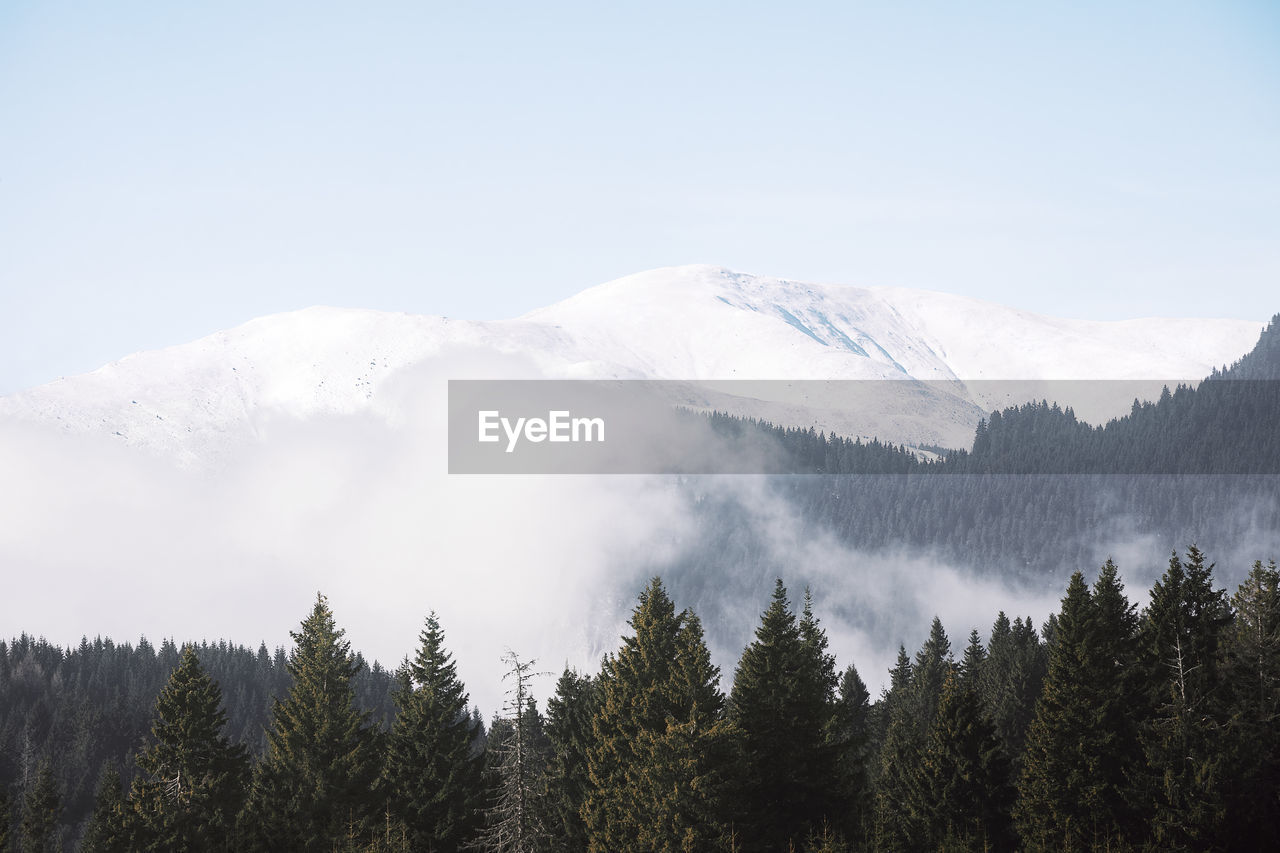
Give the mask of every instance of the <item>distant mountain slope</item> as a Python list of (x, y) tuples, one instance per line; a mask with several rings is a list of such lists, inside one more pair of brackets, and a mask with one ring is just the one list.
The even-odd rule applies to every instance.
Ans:
[[(100, 433), (187, 465), (210, 464), (259, 437), (274, 420), (369, 413), (395, 420), (415, 391), (398, 378), (485, 376), (708, 379), (1171, 379), (1199, 377), (1240, 357), (1255, 339), (1262, 324), (1238, 320), (1141, 320), (1102, 322), (1054, 319), (948, 294), (898, 289), (816, 285), (741, 274), (713, 266), (665, 268), (610, 282), (514, 320), (478, 322), (350, 309), (318, 308), (265, 317), (185, 345), (132, 355), (84, 376), (68, 378), (0, 399), (0, 421), (32, 423), (74, 433)], [(789, 404), (781, 414), (801, 424), (916, 444), (964, 444), (982, 413), (1020, 400), (991, 396), (976, 386), (937, 398), (949, 425), (931, 430), (871, 415), (846, 417)]]

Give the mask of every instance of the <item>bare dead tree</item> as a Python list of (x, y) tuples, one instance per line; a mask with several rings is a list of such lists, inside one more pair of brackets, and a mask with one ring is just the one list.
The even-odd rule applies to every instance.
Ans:
[(486, 812), (486, 826), (478, 838), (475, 848), (490, 853), (535, 853), (546, 848), (548, 838), (535, 806), (542, 770), (540, 759), (534, 746), (531, 713), (531, 697), (528, 687), (529, 680), (548, 673), (531, 671), (537, 660), (520, 661), (517, 654), (509, 649), (502, 659), (509, 666), (503, 680), (512, 682), (503, 709), (504, 717), (510, 724), (510, 732), (489, 747), (497, 754), (497, 777), (493, 804)]

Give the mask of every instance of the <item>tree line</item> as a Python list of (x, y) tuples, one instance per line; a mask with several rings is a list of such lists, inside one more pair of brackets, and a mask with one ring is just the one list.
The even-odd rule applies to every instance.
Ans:
[[(679, 851), (1261, 850), (1280, 845), (1280, 571), (1258, 562), (1232, 595), (1215, 587), (1212, 565), (1196, 547), (1172, 557), (1142, 610), (1128, 598), (1116, 566), (1108, 560), (1089, 585), (1081, 572), (1072, 575), (1059, 609), (1038, 630), (1029, 618), (997, 615), (985, 645), (975, 629), (958, 652), (938, 619), (914, 656), (901, 646), (887, 686), (874, 701), (854, 664), (838, 668), (808, 591), (797, 605), (779, 579), (724, 693), (695, 612), (679, 609), (657, 577), (641, 592), (620, 645), (592, 674), (565, 669), (542, 709), (528, 688), (536, 663), (509, 653), (505, 710), (486, 727), (470, 704), (436, 616), (428, 615), (414, 656), (385, 677), (386, 691), (369, 690), (372, 669), (353, 653), (323, 595), (301, 623), (260, 734), (236, 733), (227, 709), (243, 686), (220, 687), (203, 660), (226, 661), (207, 645), (163, 646), (173, 666), (146, 709), (150, 734), (101, 771), (82, 835), (67, 821), (68, 792), (55, 768), (92, 753), (83, 740), (49, 741), (8, 765), (0, 800), (0, 850), (167, 851)], [(51, 648), (22, 638), (0, 648), (0, 683), (6, 726), (21, 696), (38, 694), (32, 668)], [(54, 659), (39, 706), (54, 714), (74, 692)]]
[[(1135, 402), (1129, 414), (1098, 427), (1079, 421), (1071, 409), (1043, 400), (994, 412), (978, 426), (970, 449), (938, 452), (937, 458), (923, 459), (907, 447), (826, 434), (811, 428), (787, 427), (716, 413), (705, 416), (730, 447), (772, 447), (773, 470), (793, 474), (768, 477), (764, 487), (791, 505), (800, 519), (860, 551), (928, 551), (945, 560), (1026, 578), (1101, 561), (1098, 542), (1122, 542), (1144, 535), (1168, 551), (1191, 539), (1216, 554), (1232, 553), (1248, 542), (1249, 553), (1271, 553), (1280, 543), (1274, 520), (1280, 510), (1280, 323), (1277, 314), (1250, 353), (1196, 386), (1166, 389), (1156, 402)], [(681, 486), (692, 494), (701, 539), (687, 563), (698, 572), (714, 566), (713, 576), (745, 568), (748, 577), (769, 567), (752, 565), (761, 552), (739, 506), (709, 494), (700, 478), (687, 478)]]

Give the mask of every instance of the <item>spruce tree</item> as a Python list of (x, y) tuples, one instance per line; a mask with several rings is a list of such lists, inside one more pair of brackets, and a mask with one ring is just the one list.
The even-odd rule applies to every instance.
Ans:
[(1239, 587), (1231, 601), (1235, 618), (1227, 643), (1225, 679), (1232, 689), (1228, 742), (1232, 772), (1226, 780), (1229, 789), (1225, 845), (1233, 849), (1280, 849), (1280, 658), (1280, 575), (1273, 560), (1267, 567), (1256, 560), (1248, 577)]
[(1097, 667), (1093, 675), (1095, 731), (1099, 738), (1093, 774), (1104, 806), (1098, 820), (1109, 825), (1108, 838), (1122, 838), (1134, 843), (1141, 839), (1144, 828), (1140, 814), (1124, 794), (1142, 761), (1135, 710), (1140, 707), (1137, 635), (1138, 621), (1135, 604), (1127, 599), (1117, 566), (1109, 558), (1099, 571), (1091, 592), (1091, 656)]
[(395, 695), (398, 711), (389, 736), (385, 780), (392, 812), (406, 825), (412, 849), (453, 853), (463, 847), (478, 830), (484, 798), (484, 755), (474, 748), (480, 725), (470, 717), (467, 692), (457, 676), (455, 663), (444, 646), (444, 635), (435, 613), (430, 614), (420, 635), (420, 644), (414, 659), (401, 668), (399, 689)]
[(688, 610), (678, 615), (659, 578), (654, 578), (641, 594), (629, 624), (635, 634), (624, 638), (621, 650), (605, 657), (597, 684), (598, 707), (593, 722), (593, 741), (587, 752), (590, 787), (582, 811), (591, 851), (655, 851), (703, 849), (721, 835), (719, 776), (723, 771), (722, 744), (726, 736), (721, 718), (723, 699), (716, 686), (718, 674), (709, 659), (699, 624)]
[(54, 853), (61, 850), (59, 826), (61, 811), (61, 798), (50, 761), (41, 762), (32, 785), (24, 792), (21, 825), (21, 853)]
[(150, 744), (137, 759), (139, 771), (130, 792), (127, 831), (136, 851), (211, 851), (235, 849), (232, 836), (235, 818), (242, 804), (248, 762), (243, 747), (232, 745), (223, 733), (226, 721), (220, 688), (203, 669), (193, 647), (188, 645), (156, 701)]
[(354, 706), (353, 678), (359, 667), (323, 595), (319, 595), (310, 615), (302, 622), (300, 630), (291, 634), (296, 644), (286, 663), (294, 682), (285, 699), (274, 701), (266, 755), (257, 767), (241, 821), (242, 849), (268, 851), (287, 849), (301, 853), (327, 853), (339, 840), (363, 837), (374, 829), (382, 801), (376, 786), (381, 760), (380, 738), (369, 722), (369, 715)]
[(1213, 589), (1212, 566), (1195, 546), (1190, 546), (1185, 564), (1174, 553), (1167, 570), (1151, 591), (1151, 603), (1143, 615), (1140, 629), (1141, 661), (1148, 691), (1149, 715), (1140, 733), (1147, 766), (1138, 783), (1137, 799), (1148, 811), (1152, 842), (1163, 849), (1203, 849), (1219, 845), (1226, 830), (1226, 761), (1230, 745), (1227, 736), (1228, 696), (1220, 672), (1222, 644), (1232, 618), (1223, 591)]
[(963, 687), (970, 689), (977, 693), (981, 689), (987, 658), (987, 654), (982, 644), (977, 629), (972, 629), (957, 674)]
[(896, 664), (891, 671), (890, 686), (879, 704), (887, 728), (879, 751), (878, 772), (875, 787), (875, 849), (889, 853), (908, 853), (920, 849), (925, 842), (926, 816), (916, 811), (919, 763), (921, 750), (911, 697), (913, 672), (910, 659), (904, 647), (900, 646)]
[(851, 663), (842, 674), (832, 724), (832, 741), (836, 748), (838, 798), (845, 808), (843, 817), (833, 819), (818, 836), (824, 838), (836, 833), (842, 835), (848, 842), (860, 846), (868, 845), (872, 840), (874, 823), (871, 778), (872, 750), (869, 693), (855, 666)]
[[(125, 825), (127, 804), (123, 793), (120, 775), (114, 766), (109, 766), (102, 775), (95, 797), (93, 810), (80, 847), (81, 853), (132, 853), (133, 848), (126, 833)], [(0, 843), (0, 852), (6, 848)]]
[(1099, 757), (1096, 741), (1101, 733), (1094, 725), (1094, 704), (1089, 683), (1096, 668), (1089, 634), (1093, 618), (1090, 592), (1080, 572), (1072, 574), (1056, 625), (1049, 656), (1049, 670), (1028, 736), (1027, 747), (1014, 814), (1023, 843), (1031, 849), (1084, 849), (1094, 846), (1106, 833), (1094, 824), (1093, 816), (1106, 806), (1094, 784), (1094, 772)]
[(645, 816), (635, 840), (636, 850), (702, 851), (718, 847), (722, 843), (725, 784), (724, 772), (730, 762), (732, 727), (723, 719), (724, 699), (718, 688), (719, 670), (711, 662), (699, 618), (688, 609), (682, 613), (669, 697), (674, 713), (667, 716), (665, 728), (637, 731), (632, 789), (640, 813)]
[[(11, 829), (13, 820), (11, 796), (7, 785), (0, 783), (0, 853), (6, 853), (10, 849)], [(0, 658), (5, 657), (3, 648), (0, 648)]]
[(927, 816), (927, 833), (930, 848), (960, 851), (1012, 850), (1014, 845), (1010, 814), (1013, 798), (1008, 760), (991, 724), (986, 718), (976, 689), (954, 667), (945, 678), (938, 713), (932, 726), (921, 760), (922, 780), (919, 811)]
[(1015, 815), (1024, 843), (1035, 848), (1064, 848), (1114, 845), (1137, 833), (1135, 819), (1125, 800), (1126, 781), (1135, 768), (1130, 672), (1135, 652), (1133, 607), (1126, 599), (1114, 565), (1109, 560), (1102, 568), (1092, 593), (1079, 572), (1074, 573), (1053, 626), (1053, 641), (1049, 648), (1049, 668), (1028, 735)]
[(739, 809), (745, 851), (783, 850), (799, 843), (825, 821), (841, 818), (835, 785), (836, 752), (827, 736), (833, 712), (834, 665), (825, 651), (826, 640), (808, 606), (800, 625), (791, 611), (784, 584), (777, 580), (770, 605), (763, 614), (754, 640), (744, 651), (737, 668), (729, 701), (729, 715), (737, 730), (741, 764), (736, 802)]
[(553, 849), (562, 853), (586, 853), (587, 835), (581, 812), (589, 785), (587, 752), (592, 740), (591, 722), (595, 712), (595, 684), (589, 676), (581, 675), (566, 667), (557, 683), (554, 696), (547, 702), (546, 734), (550, 744), (550, 752), (545, 783), (544, 801), (547, 813), (546, 821), (553, 838)]
[(922, 745), (936, 716), (941, 696), (942, 686), (952, 665), (950, 641), (939, 618), (935, 616), (932, 621), (929, 638), (915, 656), (912, 672), (911, 688), (908, 695), (917, 727), (918, 741)]

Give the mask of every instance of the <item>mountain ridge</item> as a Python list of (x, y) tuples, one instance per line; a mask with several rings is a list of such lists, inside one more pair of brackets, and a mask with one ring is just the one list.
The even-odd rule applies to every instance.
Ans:
[[(320, 306), (261, 317), (182, 345), (132, 354), (93, 371), (0, 398), (0, 419), (76, 433), (102, 433), (193, 466), (216, 459), (253, 439), (262, 420), (277, 417), (299, 419), (367, 413), (393, 420), (403, 400), (388, 392), (396, 377), (421, 370), (437, 375), (615, 379), (910, 379), (929, 380), (1113, 378), (1197, 379), (1245, 354), (1264, 324), (1247, 321), (1154, 319), (1115, 321), (1064, 320), (934, 291), (805, 283), (701, 265), (657, 269), (608, 282), (516, 318), (488, 321)], [(904, 434), (898, 424), (834, 420), (821, 413), (799, 412), (793, 416), (842, 432), (916, 443), (943, 443), (947, 435)], [(956, 414), (967, 430), (982, 413), (1009, 403), (974, 391)]]

